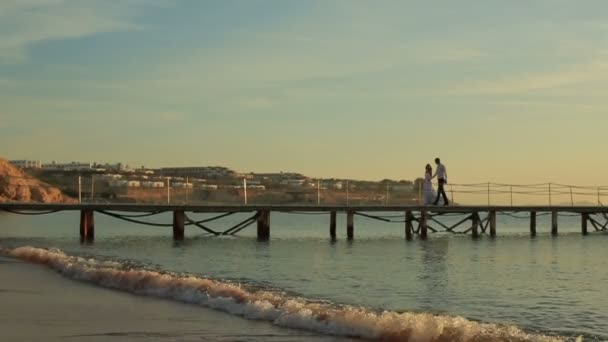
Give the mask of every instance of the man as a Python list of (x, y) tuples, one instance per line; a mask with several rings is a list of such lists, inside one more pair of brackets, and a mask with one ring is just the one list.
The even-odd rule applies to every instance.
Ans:
[(443, 195), (444, 205), (449, 205), (448, 199), (443, 185), (447, 184), (447, 173), (446, 168), (441, 162), (439, 158), (435, 158), (435, 162), (437, 166), (435, 173), (432, 178), (438, 177), (438, 188), (437, 197), (433, 205), (437, 205), (441, 196)]

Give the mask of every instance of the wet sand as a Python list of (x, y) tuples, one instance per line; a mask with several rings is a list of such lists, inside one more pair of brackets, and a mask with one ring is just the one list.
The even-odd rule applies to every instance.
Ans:
[(0, 329), (3, 341), (188, 341), (337, 341), (332, 337), (313, 335), (305, 332), (277, 327), (265, 322), (248, 320), (194, 305), (185, 304), (161, 299), (139, 296), (94, 286), (67, 279), (47, 268), (0, 256), (0, 302), (2, 306), (0, 313)]

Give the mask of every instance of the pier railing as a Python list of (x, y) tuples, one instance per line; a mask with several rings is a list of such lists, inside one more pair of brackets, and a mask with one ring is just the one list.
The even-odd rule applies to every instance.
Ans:
[[(383, 182), (361, 187), (354, 181), (342, 181), (343, 187), (339, 188), (324, 185), (323, 180), (310, 180), (307, 185), (297, 187), (277, 186), (270, 186), (263, 189), (253, 186), (249, 187), (246, 182), (239, 181), (213, 189), (195, 185), (191, 187), (165, 179), (162, 187), (155, 188), (122, 186), (118, 187), (110, 186), (108, 180), (96, 175), (60, 178), (53, 184), (80, 203), (131, 203), (236, 205), (237, 204), (262, 204), (277, 205), (284, 204), (317, 205), (423, 205), (422, 185), (419, 181), (409, 184)], [(594, 206), (603, 207), (608, 197), (608, 186), (585, 186), (556, 183), (514, 184), (490, 182), (480, 183), (448, 183), (445, 188), (449, 200), (456, 205), (488, 205), (516, 206), (529, 205), (558, 206)], [(16, 193), (36, 192), (39, 187), (48, 188), (47, 185), (36, 185), (35, 178), (11, 176), (0, 178), (0, 184), (12, 185), (12, 191)]]
[(592, 204), (603, 206), (603, 199), (608, 198), (608, 186), (591, 186), (569, 185), (557, 183), (513, 184), (487, 182), (485, 183), (459, 184), (448, 184), (446, 191), (450, 195), (453, 202), (461, 202), (460, 198), (465, 198), (462, 202), (479, 204), (496, 205), (508, 205), (513, 206), (531, 204), (542, 204), (550, 206), (557, 205), (569, 205), (573, 206), (578, 205), (583, 205), (588, 206)]

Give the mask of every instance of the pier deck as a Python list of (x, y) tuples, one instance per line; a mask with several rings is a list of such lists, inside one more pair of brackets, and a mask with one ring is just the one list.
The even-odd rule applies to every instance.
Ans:
[[(581, 215), (581, 233), (587, 235), (589, 224), (597, 231), (608, 231), (608, 207), (598, 206), (419, 206), (392, 206), (388, 205), (368, 206), (298, 205), (193, 205), (91, 203), (68, 204), (12, 203), (0, 203), (0, 211), (26, 215), (47, 214), (62, 211), (81, 211), (80, 228), (80, 240), (91, 242), (94, 238), (94, 213), (96, 212), (134, 223), (157, 226), (173, 227), (173, 238), (179, 240), (184, 239), (184, 226), (195, 226), (213, 235), (233, 235), (257, 221), (257, 235), (260, 240), (270, 239), (270, 212), (295, 213), (307, 213), (330, 214), (330, 238), (336, 239), (336, 213), (347, 213), (347, 239), (354, 239), (354, 219), (356, 215), (387, 222), (405, 222), (405, 239), (412, 239), (414, 233), (424, 240), (429, 232), (470, 233), (474, 239), (485, 233), (492, 237), (496, 236), (496, 218), (498, 214), (529, 214), (531, 236), (536, 234), (536, 215), (551, 215), (551, 233), (557, 236), (559, 215)], [(254, 213), (251, 217), (223, 231), (217, 231), (208, 227), (207, 223), (236, 213)], [(173, 212), (173, 223), (153, 223), (137, 219), (156, 215), (165, 212)], [(187, 213), (218, 213), (216, 217), (195, 221), (189, 218)], [(451, 216), (464, 215), (463, 220), (449, 226), (439, 220), (440, 216)], [(470, 221), (471, 227), (461, 232), (455, 229)], [(395, 212), (404, 215), (402, 220), (395, 219)], [(138, 213), (129, 215), (121, 214), (126, 212)], [(393, 213), (389, 217), (382, 213)], [(431, 224), (435, 225), (442, 228), (434, 228)]]

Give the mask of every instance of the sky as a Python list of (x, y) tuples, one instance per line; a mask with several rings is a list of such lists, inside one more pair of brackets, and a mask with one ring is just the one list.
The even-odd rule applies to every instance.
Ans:
[(12, 159), (32, 159), (64, 161), (119, 162), (150, 167), (171, 166), (221, 165), (245, 172), (297, 171), (313, 177), (334, 177), (356, 179), (412, 179), (424, 175), (424, 165), (441, 156), (453, 183), (493, 181), (519, 183), (554, 182), (587, 185), (605, 185), (608, 166), (608, 2), (603, 0), (457, 1), (262, 0), (182, 1), (140, 0), (1, 0), (0, 5), (0, 156)]

